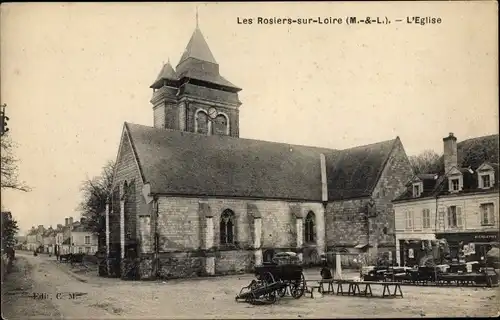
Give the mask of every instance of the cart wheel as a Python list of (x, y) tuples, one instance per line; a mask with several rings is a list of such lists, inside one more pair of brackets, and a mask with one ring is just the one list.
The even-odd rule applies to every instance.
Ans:
[(284, 297), (286, 295), (288, 286), (285, 286), (284, 288), (277, 290), (277, 293), (280, 298)]
[(300, 279), (292, 281), (290, 285), (290, 293), (293, 298), (298, 299), (304, 294), (306, 285), (305, 279), (303, 273), (301, 273), (301, 275)]
[(272, 304), (276, 302), (277, 301), (277, 297), (276, 292), (272, 292), (268, 294), (265, 296), (265, 300), (266, 299), (268, 303)]
[(253, 290), (259, 287), (259, 281), (253, 280), (250, 285), (249, 289), (252, 290)]
[(271, 284), (275, 282), (274, 276), (269, 272), (268, 272), (264, 275), (263, 279), (264, 277), (263, 281), (268, 284)]

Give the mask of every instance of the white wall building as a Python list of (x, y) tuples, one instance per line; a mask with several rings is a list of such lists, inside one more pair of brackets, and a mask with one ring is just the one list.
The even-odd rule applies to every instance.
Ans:
[(444, 155), (442, 159), (443, 168), (436, 168), (436, 172), (415, 175), (413, 179), (409, 182), (407, 191), (393, 201), (395, 213), (396, 243), (396, 261), (402, 265), (410, 265), (417, 264), (421, 254), (422, 240), (446, 239), (450, 246), (452, 258), (458, 258), (461, 252), (470, 260), (480, 260), (491, 246), (498, 244), (499, 217), (498, 156), (498, 135), (469, 139), (457, 144), (454, 136), (451, 132), (448, 137), (444, 138)]

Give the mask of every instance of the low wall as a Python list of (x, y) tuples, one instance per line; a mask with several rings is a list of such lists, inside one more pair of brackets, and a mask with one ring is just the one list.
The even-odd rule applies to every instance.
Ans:
[(158, 269), (158, 277), (162, 279), (190, 278), (202, 275), (203, 269), (203, 258), (186, 252), (174, 253), (160, 253), (158, 257), (159, 261)]

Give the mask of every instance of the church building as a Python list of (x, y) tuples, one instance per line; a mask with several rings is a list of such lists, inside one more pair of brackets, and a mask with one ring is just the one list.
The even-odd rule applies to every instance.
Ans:
[(139, 279), (188, 277), (237, 273), (251, 270), (253, 266), (268, 260), (278, 251), (295, 251), (305, 265), (317, 263), (325, 252), (340, 251), (364, 254), (374, 259), (381, 253), (395, 253), (394, 218), (391, 200), (405, 190), (405, 184), (414, 174), (399, 138), (363, 146), (339, 150), (239, 138), (239, 109), (243, 106), (238, 96), (241, 89), (223, 77), (218, 64), (198, 25), (175, 69), (168, 61), (151, 86), (153, 93), (151, 101), (154, 121), (154, 127), (130, 123), (124, 123), (114, 173), (112, 198), (106, 209), (106, 247), (109, 264), (108, 271), (116, 276)]

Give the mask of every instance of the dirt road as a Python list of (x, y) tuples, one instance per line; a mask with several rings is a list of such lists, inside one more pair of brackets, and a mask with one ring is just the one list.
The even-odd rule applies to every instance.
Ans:
[[(116, 279), (100, 278), (94, 275), (75, 275), (68, 272), (69, 266), (65, 264), (58, 264), (53, 257), (25, 255), (19, 253), (14, 272), (9, 275), (2, 293), (2, 310), (4, 318), (9, 319), (49, 318), (54, 319), (103, 319), (122, 318), (126, 319), (207, 318), (356, 318), (397, 317), (434, 317), (493, 316), (498, 313), (498, 288), (468, 288), (402, 287), (405, 297), (401, 299), (375, 299), (330, 295), (312, 299), (306, 296), (298, 300), (283, 297), (276, 305), (266, 306), (256, 306), (235, 302), (234, 298), (241, 288), (250, 282), (252, 275), (230, 276), (204, 279), (140, 282), (124, 281)], [(315, 279), (320, 275), (314, 270), (307, 270), (306, 279)]]

